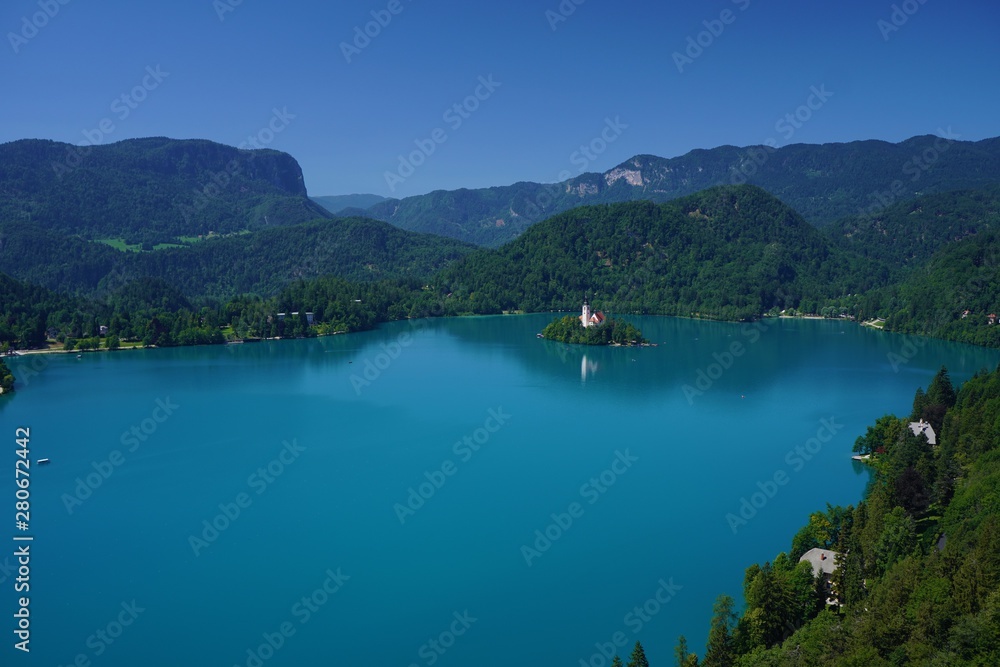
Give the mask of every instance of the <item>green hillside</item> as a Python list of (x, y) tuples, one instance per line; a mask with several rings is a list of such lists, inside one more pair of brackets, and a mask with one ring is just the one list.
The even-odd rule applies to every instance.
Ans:
[(576, 308), (585, 294), (590, 293), (596, 306), (615, 313), (635, 312), (734, 319), (754, 318), (774, 309), (799, 308), (815, 313), (821, 301), (857, 293), (884, 283), (889, 270), (835, 247), (825, 236), (774, 197), (754, 186), (725, 186), (664, 204), (641, 202), (584, 207), (554, 217), (530, 228), (522, 237), (496, 250), (480, 250), (445, 270), (435, 281), (441, 291), (464, 303), (472, 312), (485, 313), (513, 310), (541, 311)]
[(842, 246), (869, 257), (882, 260), (897, 268), (908, 268), (921, 266), (936, 252), (949, 243), (960, 241), (970, 236), (1000, 227), (1000, 188), (994, 187), (988, 189), (954, 191), (922, 196), (896, 204), (873, 215), (854, 216), (840, 220), (825, 229)]
[(988, 316), (1000, 312), (1000, 234), (991, 230), (943, 247), (924, 265), (914, 269), (901, 281), (875, 291), (867, 297), (866, 313), (886, 318), (884, 328), (890, 331), (919, 334), (992, 347), (1000, 346), (1000, 325), (990, 323)]
[(300, 166), (291, 156), (274, 150), (243, 150), (203, 140), (176, 140), (159, 137), (129, 140), (106, 145), (83, 147), (43, 140), (23, 140), (0, 145), (0, 223), (5, 225), (31, 223), (50, 231), (89, 239), (121, 238), (130, 243), (166, 243), (184, 237), (294, 224), (330, 215), (307, 197)]
[[(769, 562), (747, 568), (743, 593), (745, 608), (738, 614), (732, 596), (722, 595), (716, 602), (702, 667), (774, 667), (816, 665), (886, 667), (893, 665), (966, 665), (987, 667), (1000, 664), (1000, 508), (997, 503), (1000, 486), (1000, 370), (979, 373), (955, 392), (944, 368), (926, 390), (917, 390), (912, 414), (901, 419), (890, 415), (880, 418), (857, 443), (856, 451), (873, 452), (874, 481), (859, 506), (815, 511), (790, 544), (790, 550)], [(813, 578), (813, 568), (798, 559), (813, 547), (835, 551), (832, 592)], [(912, 433), (906, 423), (920, 419), (931, 421), (937, 432), (937, 446)], [(684, 664), (695, 664), (695, 658), (682, 648)], [(839, 605), (826, 605), (828, 594)]]
[(426, 277), (473, 250), (472, 246), (450, 239), (407, 232), (376, 220), (346, 218), (311, 222), (204, 240), (185, 247), (138, 253), (120, 251), (103, 244), (26, 225), (0, 227), (0, 269), (17, 278), (60, 291), (85, 295), (104, 294), (127, 282), (141, 278), (162, 278), (190, 297), (205, 296), (227, 298), (243, 293), (274, 294), (290, 281), (334, 275), (360, 281), (407, 277)]
[(470, 190), (442, 191), (380, 203), (368, 209), (366, 214), (406, 229), (445, 235), (493, 248), (519, 236), (532, 225), (548, 217), (582, 205), (643, 200), (663, 202), (719, 185), (748, 183), (762, 187), (800, 213), (811, 224), (821, 227), (848, 216), (877, 214), (892, 205), (924, 194), (993, 186), (1000, 182), (1000, 138), (971, 142), (926, 135), (895, 144), (881, 141), (863, 141), (817, 145), (795, 144), (776, 149), (765, 146), (738, 147), (730, 146), (694, 151), (674, 159), (641, 154), (604, 173), (584, 173), (551, 185), (523, 181), (509, 186)]

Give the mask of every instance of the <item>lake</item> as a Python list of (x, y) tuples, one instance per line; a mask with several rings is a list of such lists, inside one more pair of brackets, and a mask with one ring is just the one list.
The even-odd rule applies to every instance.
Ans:
[[(601, 652), (619, 642), (623, 659), (639, 639), (654, 666), (673, 664), (673, 647), (680, 633), (702, 654), (715, 597), (724, 592), (740, 598), (744, 568), (783, 552), (812, 511), (861, 499), (869, 473), (850, 459), (852, 443), (881, 414), (908, 415), (914, 392), (946, 364), (956, 383), (1000, 361), (1000, 351), (887, 334), (838, 321), (770, 320), (753, 326), (655, 317), (630, 317), (657, 348), (577, 348), (535, 338), (552, 314), (398, 322), (370, 332), (309, 340), (17, 359), (18, 394), (0, 398), (0, 423), (7, 442), (0, 465), (10, 536), (30, 534), (31, 654), (14, 651), (15, 541), (0, 555), (6, 665), (415, 665), (606, 664)], [(14, 528), (15, 430), (29, 426), (31, 459), (50, 457), (51, 465), (31, 468), (31, 522), (24, 534)]]

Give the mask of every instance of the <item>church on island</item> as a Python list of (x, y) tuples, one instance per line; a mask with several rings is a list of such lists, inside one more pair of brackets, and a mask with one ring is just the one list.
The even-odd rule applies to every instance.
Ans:
[(593, 312), (591, 311), (587, 299), (585, 298), (582, 308), (582, 313), (580, 317), (581, 323), (584, 328), (595, 326), (602, 324), (606, 321), (605, 315), (601, 311)]

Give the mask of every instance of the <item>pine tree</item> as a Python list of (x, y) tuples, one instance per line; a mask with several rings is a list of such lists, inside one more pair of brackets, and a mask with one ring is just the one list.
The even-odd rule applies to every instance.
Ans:
[(953, 407), (956, 402), (956, 393), (946, 367), (942, 366), (928, 387), (927, 396), (931, 403), (943, 405), (948, 408)]
[(623, 667), (623, 664), (620, 657), (616, 654), (612, 660), (611, 667)]
[(713, 616), (705, 655), (702, 667), (731, 667), (735, 659), (735, 650), (732, 632), (737, 619), (735, 612), (735, 601), (729, 595), (720, 595), (713, 606)]
[(698, 661), (697, 656), (689, 651), (687, 641), (685, 635), (680, 635), (678, 639), (678, 643), (675, 650), (676, 667), (698, 667)]
[(637, 641), (628, 661), (627, 667), (649, 667), (649, 664), (645, 655), (644, 650), (640, 642)]

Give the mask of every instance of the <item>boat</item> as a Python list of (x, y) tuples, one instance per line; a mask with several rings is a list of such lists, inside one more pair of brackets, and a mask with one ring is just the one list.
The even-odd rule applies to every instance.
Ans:
[(50, 459), (48, 458), (41, 458), (43, 459), (39, 459), (35, 462), (39, 465), (44, 465), (50, 463)]

